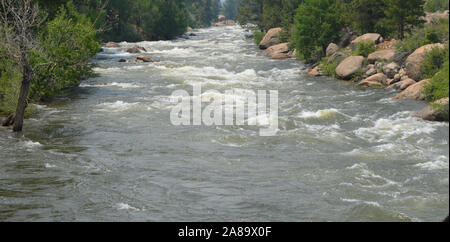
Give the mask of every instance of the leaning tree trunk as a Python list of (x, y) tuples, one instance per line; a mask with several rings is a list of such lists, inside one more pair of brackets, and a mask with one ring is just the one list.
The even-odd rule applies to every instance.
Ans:
[(22, 131), (24, 119), (25, 111), (28, 105), (28, 95), (32, 77), (32, 70), (29, 64), (25, 64), (23, 68), (23, 76), (20, 90), (18, 102), (16, 111), (16, 115), (14, 123), (13, 131), (18, 132)]

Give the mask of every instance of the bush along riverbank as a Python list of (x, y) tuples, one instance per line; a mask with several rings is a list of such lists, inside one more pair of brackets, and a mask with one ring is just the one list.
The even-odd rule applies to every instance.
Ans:
[[(209, 26), (211, 22), (216, 20), (220, 9), (220, 0), (203, 0), (167, 1), (145, 0), (134, 1), (114, 0), (99, 1), (89, 0), (61, 0), (55, 5), (55, 1), (41, 0), (1, 0), (0, 5), (0, 116), (7, 116), (2, 121), (2, 126), (14, 126), (13, 131), (21, 131), (24, 117), (32, 115), (36, 103), (49, 103), (57, 96), (66, 95), (83, 80), (95, 76), (91, 62), (91, 58), (101, 50), (99, 43), (105, 40), (114, 41), (168, 40), (176, 38), (189, 30), (188, 26), (197, 27)], [(132, 60), (124, 60), (132, 62), (154, 62), (155, 60), (145, 56), (140, 56)], [(130, 53), (139, 53), (143, 48), (136, 47), (129, 49)]]
[(401, 41), (394, 38), (387, 40), (379, 33), (367, 33), (360, 35), (350, 27), (343, 27), (338, 34), (341, 38), (336, 39), (336, 43), (328, 43), (324, 51), (324, 57), (313, 59), (314, 51), (309, 51), (306, 59), (303, 51), (289, 43), (282, 43), (280, 35), (284, 32), (281, 28), (273, 28), (268, 30), (264, 37), (255, 36), (262, 40), (258, 44), (264, 55), (274, 59), (280, 59), (298, 57), (307, 63), (311, 63), (311, 68), (307, 69), (307, 74), (312, 77), (323, 76), (333, 77), (342, 80), (355, 82), (355, 84), (369, 88), (383, 88), (390, 91), (395, 90), (399, 92), (394, 98), (430, 102), (427, 107), (413, 114), (413, 116), (432, 121), (449, 121), (449, 33), (448, 10), (443, 12), (429, 13), (421, 19), (425, 23), (405, 34)]

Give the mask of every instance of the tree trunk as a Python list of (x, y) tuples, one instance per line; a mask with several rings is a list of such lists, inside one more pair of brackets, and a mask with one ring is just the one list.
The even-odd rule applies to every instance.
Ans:
[(32, 70), (28, 63), (23, 66), (23, 75), (20, 92), (16, 111), (16, 115), (13, 130), (15, 132), (20, 132), (22, 131), (25, 112), (25, 110), (28, 105), (28, 95), (31, 81), (32, 77)]

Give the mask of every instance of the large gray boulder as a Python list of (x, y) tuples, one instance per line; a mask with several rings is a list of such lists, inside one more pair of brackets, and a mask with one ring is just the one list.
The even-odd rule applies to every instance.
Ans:
[(443, 44), (438, 43), (436, 44), (431, 44), (423, 46), (418, 49), (411, 54), (407, 59), (405, 65), (405, 69), (408, 76), (413, 79), (417, 81), (418, 81), (422, 80), (423, 76), (423, 72), (422, 70), (423, 64), (425, 60), (426, 54), (430, 51), (435, 48), (444, 48)]
[(356, 74), (356, 73), (362, 69), (364, 62), (364, 57), (362, 56), (350, 56), (345, 59), (340, 63), (336, 69), (336, 74), (341, 78), (345, 80), (352, 79), (350, 78)]
[(262, 49), (266, 49), (270, 47), (281, 43), (280, 38), (280, 34), (282, 30), (281, 28), (271, 28), (264, 37), (259, 44), (259, 48)]

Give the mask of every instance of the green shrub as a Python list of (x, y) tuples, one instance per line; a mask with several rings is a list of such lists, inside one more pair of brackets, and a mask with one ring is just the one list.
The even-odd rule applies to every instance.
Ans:
[(323, 58), (320, 63), (319, 66), (323, 74), (323, 75), (332, 77), (337, 78), (338, 78), (337, 74), (336, 73), (336, 69), (339, 64), (344, 58), (342, 57), (337, 57), (333, 62), (329, 63), (328, 62), (329, 58)]
[(402, 53), (400, 52), (411, 53), (422, 46), (429, 44), (437, 43), (441, 42), (448, 41), (449, 35), (449, 24), (448, 19), (441, 19), (438, 24), (433, 24), (427, 25), (423, 28), (415, 29), (411, 34), (407, 34), (405, 39), (401, 40), (402, 41), (397, 41), (396, 45), (397, 52)]
[(373, 42), (369, 41), (362, 41), (357, 43), (356, 42), (355, 48), (352, 53), (354, 55), (368, 57), (368, 55), (376, 51), (376, 47)]
[(31, 97), (36, 100), (45, 101), (50, 99), (55, 95), (59, 94), (64, 90), (71, 87), (77, 86), (81, 80), (93, 76), (92, 66), (89, 62), (91, 57), (96, 54), (100, 47), (95, 37), (97, 33), (90, 21), (85, 15), (78, 13), (70, 2), (66, 7), (62, 7), (54, 19), (46, 23), (40, 34), (40, 43), (42, 50), (33, 53), (33, 61), (36, 65), (39, 63), (48, 63), (48, 65), (39, 65), (31, 87)]
[(440, 70), (425, 87), (424, 89), (424, 93), (428, 101), (435, 101), (449, 96), (449, 56), (448, 51), (447, 49), (446, 58), (446, 59)]
[(19, 69), (17, 67), (11, 60), (4, 58), (0, 58), (0, 113), (8, 115), (14, 112), (17, 106), (18, 96), (20, 88), (21, 78), (22, 76)]
[(266, 34), (266, 33), (258, 31), (255, 31), (254, 34), (254, 41), (256, 45), (259, 45), (262, 40)]
[(448, 45), (445, 49), (439, 48), (434, 48), (426, 54), (424, 62), (422, 68), (423, 76), (426, 78), (431, 78), (442, 69), (443, 66), (445, 61), (448, 60), (449, 53)]
[(450, 9), (449, 8), (449, 1), (447, 0), (426, 0), (426, 2), (424, 6), (425, 11), (430, 12), (442, 11)]
[(342, 14), (337, 7), (337, 1), (331, 0), (305, 0), (298, 8), (294, 18), (295, 24), (294, 39), (295, 39), (297, 54), (302, 60), (308, 63), (319, 61), (325, 54), (326, 49), (329, 44), (333, 42), (337, 42), (340, 38), (343, 21)]

